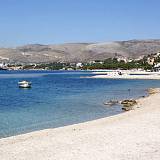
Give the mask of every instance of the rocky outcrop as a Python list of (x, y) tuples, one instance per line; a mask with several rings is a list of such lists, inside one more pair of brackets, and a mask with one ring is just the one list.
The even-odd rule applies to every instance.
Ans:
[(115, 100), (111, 100), (109, 101), (104, 103), (104, 105), (112, 106), (120, 103), (118, 102), (120, 101)]
[(124, 106), (122, 106), (122, 110), (127, 111), (132, 110), (134, 105), (138, 104), (137, 103), (137, 101), (135, 100), (124, 100), (120, 103)]
[(149, 88), (147, 91), (149, 95), (155, 94), (160, 92), (160, 89), (158, 88)]

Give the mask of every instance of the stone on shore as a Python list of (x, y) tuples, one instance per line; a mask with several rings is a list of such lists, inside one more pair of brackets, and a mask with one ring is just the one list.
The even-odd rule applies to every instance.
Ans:
[(149, 88), (147, 91), (149, 95), (153, 94), (158, 93), (160, 92), (160, 89), (158, 88)]
[(137, 103), (136, 100), (124, 100), (120, 103), (123, 105), (122, 110), (127, 111), (132, 110), (134, 105), (138, 104)]

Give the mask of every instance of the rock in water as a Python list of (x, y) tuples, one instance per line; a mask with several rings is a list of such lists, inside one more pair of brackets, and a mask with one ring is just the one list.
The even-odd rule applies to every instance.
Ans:
[(116, 101), (112, 100), (109, 101), (103, 104), (106, 105), (112, 106), (118, 104), (119, 102), (115, 100)]
[(120, 103), (123, 105), (122, 110), (127, 111), (132, 110), (134, 105), (138, 104), (137, 103), (136, 100), (125, 100)]

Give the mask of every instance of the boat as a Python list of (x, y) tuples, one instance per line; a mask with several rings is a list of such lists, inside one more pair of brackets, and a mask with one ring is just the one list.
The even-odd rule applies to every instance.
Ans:
[(25, 80), (23, 81), (18, 82), (19, 88), (31, 88), (31, 82), (29, 82)]

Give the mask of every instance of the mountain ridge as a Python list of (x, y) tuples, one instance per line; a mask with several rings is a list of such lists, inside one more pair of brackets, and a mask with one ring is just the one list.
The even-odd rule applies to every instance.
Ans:
[(160, 39), (149, 39), (145, 40), (139, 40), (117, 41), (110, 42), (96, 43), (77, 43), (51, 44), (47, 45), (39, 44), (31, 44), (15, 47), (17, 48), (0, 48), (0, 62), (15, 63), (40, 63), (61, 62), (85, 62), (95, 60), (103, 60), (108, 58), (112, 58), (116, 56), (131, 58), (135, 59), (136, 58), (150, 54), (155, 53), (160, 51)]

